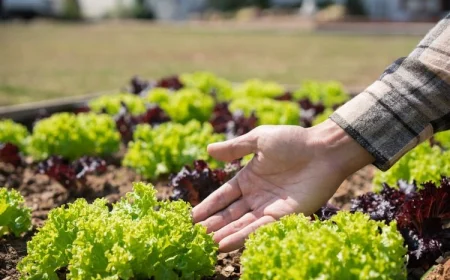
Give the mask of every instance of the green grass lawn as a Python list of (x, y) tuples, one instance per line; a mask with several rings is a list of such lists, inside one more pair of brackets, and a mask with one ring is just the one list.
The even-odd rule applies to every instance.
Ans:
[(174, 26), (159, 26), (154, 24), (137, 22), (86, 24), (59, 24), (44, 22), (27, 24), (0, 24), (0, 105), (19, 103), (72, 95), (78, 95), (113, 89), (118, 89), (127, 84), (130, 77), (137, 74), (147, 78), (155, 78), (170, 74), (201, 70), (208, 70), (236, 82), (254, 77), (292, 84), (297, 84), (306, 79), (330, 80), (334, 79), (352, 87), (364, 87), (374, 81), (393, 60), (410, 52), (420, 38), (416, 37), (346, 36), (330, 35), (320, 35), (300, 32), (254, 31), (221, 28)]

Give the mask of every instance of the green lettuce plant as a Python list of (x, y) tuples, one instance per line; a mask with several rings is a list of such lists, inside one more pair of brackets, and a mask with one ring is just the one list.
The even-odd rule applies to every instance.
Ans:
[(184, 125), (175, 123), (166, 123), (154, 128), (146, 124), (138, 125), (133, 136), (133, 141), (129, 143), (127, 152), (123, 160), (123, 165), (133, 168), (140, 174), (149, 179), (153, 179), (163, 174), (168, 174), (172, 172), (178, 172), (184, 165), (191, 164), (195, 160), (201, 159), (207, 161), (213, 169), (218, 167), (218, 163), (209, 156), (206, 150), (207, 145), (214, 142), (225, 140), (225, 136), (221, 134), (214, 134), (212, 126), (208, 123), (203, 123), (193, 120)]
[(117, 130), (115, 122), (110, 115), (90, 113), (84, 113), (76, 115), (69, 113), (58, 113), (40, 121), (35, 125), (29, 144), (28, 149), (29, 153), (36, 159), (44, 159), (52, 155), (59, 155), (72, 160), (85, 155), (108, 155), (114, 153), (119, 149), (120, 141), (120, 135)]
[(376, 171), (373, 181), (374, 189), (376, 191), (380, 191), (382, 187), (382, 183), (386, 183), (393, 188), (398, 188), (397, 184), (398, 180), (403, 180), (410, 184), (417, 182), (417, 188), (422, 190), (423, 186), (420, 183), (432, 181), (438, 185), (442, 175), (450, 175), (450, 151), (442, 151), (440, 147), (436, 146), (431, 146), (428, 141), (419, 145), (404, 156), (386, 172)]
[(29, 135), (28, 131), (25, 126), (24, 126), (9, 119), (4, 119), (6, 120), (0, 120), (0, 143), (9, 143), (13, 144), (17, 146), (22, 150), (23, 150), (26, 144), (26, 140)]
[(100, 113), (104, 110), (107, 114), (111, 115), (115, 115), (119, 113), (123, 102), (125, 104), (130, 113), (134, 115), (138, 115), (144, 113), (146, 109), (145, 103), (143, 99), (136, 95), (129, 93), (118, 93), (116, 94), (103, 95), (90, 101), (88, 104), (90, 109), (95, 112)]
[(195, 72), (193, 73), (185, 73), (180, 75), (180, 79), (183, 84), (186, 88), (192, 88), (200, 90), (203, 94), (214, 94), (218, 99), (222, 101), (229, 100), (232, 98), (233, 90), (232, 84), (228, 81), (213, 74), (209, 72)]
[(435, 140), (439, 142), (446, 150), (450, 149), (450, 130), (448, 131), (446, 131), (438, 133), (434, 135)]
[(217, 246), (210, 235), (206, 234), (206, 229), (202, 226), (193, 224), (190, 205), (182, 201), (171, 202), (165, 201), (157, 201), (154, 186), (141, 183), (133, 183), (134, 192), (129, 193), (109, 210), (106, 199), (98, 199), (90, 205), (83, 199), (79, 199), (73, 203), (52, 210), (45, 224), (28, 244), (28, 254), (17, 266), (23, 279), (59, 279), (57, 271), (67, 269), (67, 279), (79, 280), (90, 279), (153, 279), (157, 280), (186, 279), (199, 279), (214, 272)]
[(151, 89), (148, 93), (146, 98), (148, 102), (152, 103), (161, 104), (168, 104), (170, 101), (171, 96), (173, 95), (173, 91), (169, 89), (165, 88), (156, 87), (156, 88)]
[(268, 81), (264, 81), (257, 79), (252, 79), (245, 81), (242, 85), (237, 86), (233, 94), (235, 98), (250, 97), (257, 98), (273, 98), (281, 95), (285, 92), (285, 88), (281, 85), (277, 83)]
[(344, 103), (350, 99), (350, 96), (346, 92), (341, 84), (335, 81), (325, 82), (309, 81), (305, 81), (299, 89), (294, 92), (294, 97), (298, 100), (305, 98), (309, 98), (311, 102), (316, 103), (320, 102), (324, 104), (324, 106), (330, 108), (336, 105), (339, 105)]
[(403, 238), (397, 229), (396, 222), (391, 222), (388, 226), (383, 222), (371, 221), (369, 216), (359, 212), (352, 214), (345, 212), (340, 212), (329, 220), (323, 221), (316, 220), (312, 221), (302, 215), (291, 215), (283, 218), (278, 222), (261, 227), (246, 240), (246, 249), (243, 254), (241, 260), (243, 268), (242, 280), (255, 279), (263, 280), (270, 279), (344, 279), (348, 280), (357, 279), (406, 279), (406, 249), (403, 245)]
[(300, 111), (299, 107), (296, 103), (287, 101), (279, 101), (267, 98), (262, 98), (248, 97), (246, 98), (240, 98), (236, 99), (230, 103), (229, 108), (231, 112), (242, 111), (246, 117), (250, 116), (253, 111), (258, 118), (258, 125), (299, 125)]
[(323, 112), (315, 117), (312, 123), (313, 126), (317, 125), (325, 121), (333, 114), (334, 110), (331, 108), (326, 108)]
[(24, 199), (19, 192), (13, 189), (8, 191), (6, 188), (0, 188), (0, 237), (7, 234), (13, 234), (17, 236), (27, 231), (31, 228), (31, 209), (24, 205)]
[(152, 103), (157, 103), (169, 116), (173, 121), (181, 123), (186, 123), (191, 120), (197, 120), (201, 122), (208, 121), (211, 116), (215, 103), (212, 97), (203, 93), (197, 89), (189, 88), (181, 89), (175, 92), (161, 88), (155, 88), (149, 92), (147, 100)]

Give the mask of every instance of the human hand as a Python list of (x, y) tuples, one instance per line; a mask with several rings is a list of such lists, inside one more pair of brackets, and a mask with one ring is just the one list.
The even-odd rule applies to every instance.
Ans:
[(208, 232), (214, 232), (214, 240), (219, 243), (219, 250), (225, 252), (237, 249), (243, 245), (248, 235), (262, 225), (275, 221), (286, 215), (293, 213), (302, 213), (309, 215), (315, 212), (328, 201), (346, 177), (368, 164), (374, 161), (373, 157), (330, 119), (319, 125), (308, 129), (297, 126), (261, 126), (242, 136), (224, 142), (208, 145), (208, 151), (214, 158), (224, 161), (231, 161), (253, 153), (254, 157), (236, 176), (222, 186), (193, 209), (194, 222), (202, 224), (207, 227)]

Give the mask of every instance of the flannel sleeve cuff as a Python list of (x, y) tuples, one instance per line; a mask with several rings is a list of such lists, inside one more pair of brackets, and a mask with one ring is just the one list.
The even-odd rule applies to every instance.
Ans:
[(414, 109), (408, 102), (398, 102), (399, 95), (394, 92), (378, 81), (366, 90), (341, 107), (332, 114), (330, 118), (343, 129), (375, 158), (374, 165), (381, 170), (386, 171), (405, 154), (419, 144), (433, 135), (433, 129), (426, 118), (422, 116), (421, 112)]

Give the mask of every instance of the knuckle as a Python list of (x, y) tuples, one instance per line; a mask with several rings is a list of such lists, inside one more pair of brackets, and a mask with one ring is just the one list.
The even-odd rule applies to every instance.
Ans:
[(230, 154), (232, 158), (240, 157), (239, 156), (239, 143), (235, 141), (233, 141), (230, 146)]
[(225, 198), (225, 197), (222, 191), (219, 191), (214, 198), (212, 202), (213, 205), (221, 207), (220, 206), (222, 205)]
[(226, 224), (230, 223), (232, 220), (232, 214), (230, 210), (231, 209), (226, 209), (222, 211), (222, 217)]
[(263, 225), (264, 224), (255, 224), (250, 226), (251, 232), (253, 232), (257, 230), (257, 229)]
[(232, 226), (234, 230), (239, 230), (243, 228), (243, 226), (244, 226), (242, 221), (236, 221), (232, 223)]

